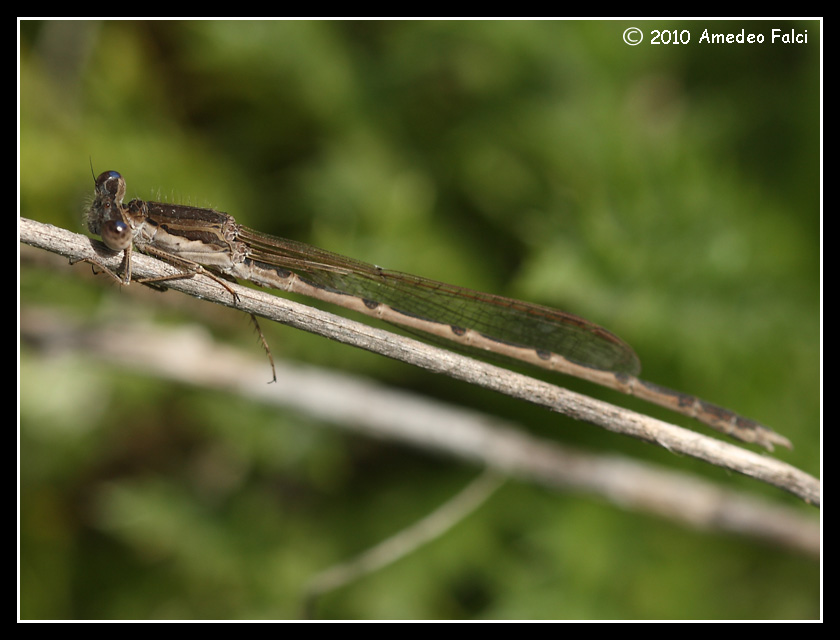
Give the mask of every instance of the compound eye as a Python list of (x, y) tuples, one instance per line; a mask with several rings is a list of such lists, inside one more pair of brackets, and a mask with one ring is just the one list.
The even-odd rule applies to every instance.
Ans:
[(121, 221), (112, 221), (107, 222), (102, 226), (101, 235), (103, 241), (110, 250), (115, 251), (122, 251), (126, 249), (131, 245), (132, 239), (132, 235), (130, 227), (125, 223)]
[(97, 192), (107, 197), (113, 198), (118, 202), (122, 201), (126, 191), (125, 180), (117, 171), (106, 171), (99, 175), (95, 181), (95, 187)]

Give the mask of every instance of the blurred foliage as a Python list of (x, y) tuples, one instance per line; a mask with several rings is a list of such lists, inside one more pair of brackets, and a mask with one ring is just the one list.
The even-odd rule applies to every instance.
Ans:
[[(674, 22), (643, 27), (691, 30), (691, 45), (623, 45), (624, 22), (309, 22), (20, 22), (20, 214), (80, 231), (93, 173), (116, 168), (127, 178), (129, 195), (224, 209), (249, 226), (404, 271), (560, 307), (605, 325), (635, 346), (648, 379), (694, 393), (768, 423), (796, 442), (796, 451), (779, 454), (811, 473), (819, 473), (820, 187), (820, 23)], [(308, 420), (69, 359), (51, 359), (20, 347), (20, 611), (23, 618), (294, 618), (306, 579), (416, 521), (464, 485), (477, 471), (394, 446), (318, 429)], [(513, 483), (451, 533), (388, 569), (322, 599), (317, 614), (329, 618), (811, 618), (819, 616), (819, 569), (815, 562), (752, 543), (689, 531), (578, 496), (564, 496)], [(560, 418), (363, 353), (277, 326), (267, 332), (274, 354), (368, 374), (520, 420), (549, 437), (666, 462), (793, 503), (776, 492)], [(70, 313), (116, 315), (128, 298), (108, 282), (73, 277), (81, 267), (60, 271), (22, 267), (20, 304), (51, 304)], [(191, 317), (256, 351), (247, 322), (231, 312), (188, 302), (178, 311), (170, 292), (144, 312), (166, 321)], [(703, 45), (696, 41), (706, 28), (727, 32), (808, 31), (808, 45)], [(563, 384), (650, 412), (634, 401), (564, 379)]]

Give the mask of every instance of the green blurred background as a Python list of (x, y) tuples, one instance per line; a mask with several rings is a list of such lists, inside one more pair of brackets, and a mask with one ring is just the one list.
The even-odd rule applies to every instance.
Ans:
[[(816, 22), (139, 22), (20, 22), (20, 215), (80, 232), (94, 173), (115, 168), (127, 178), (129, 196), (216, 207), (252, 227), (402, 271), (559, 307), (604, 325), (635, 346), (646, 379), (696, 394), (773, 426), (796, 444), (778, 456), (816, 475), (820, 470), (820, 24)], [(311, 420), (73, 358), (54, 358), (20, 345), (20, 613), (23, 618), (293, 618), (306, 579), (414, 522), (466, 484), (478, 470), (432, 455), (321, 428)], [(818, 561), (744, 540), (694, 531), (592, 499), (512, 482), (448, 535), (393, 566), (323, 598), (316, 615), (327, 618), (816, 618), (820, 614)], [(362, 374), (518, 421), (540, 435), (587, 448), (653, 460), (793, 505), (797, 500), (770, 488), (500, 397), (280, 326), (264, 327), (275, 356)], [(88, 267), (46, 268), (24, 262), (20, 275), (20, 305), (51, 305), (63, 313), (99, 318), (131, 299), (106, 278), (90, 279)], [(172, 291), (130, 310), (164, 322), (197, 322), (259, 356), (245, 316), (190, 300), (174, 310)], [(808, 45), (709, 45), (697, 43), (703, 29), (722, 32), (808, 31)], [(674, 416), (587, 384), (561, 379), (560, 384), (668, 419)], [(653, 28), (691, 31), (690, 45), (650, 45)], [(632, 48), (621, 41), (628, 26), (642, 26), (647, 42)], [(224, 482), (206, 481), (207, 463)]]

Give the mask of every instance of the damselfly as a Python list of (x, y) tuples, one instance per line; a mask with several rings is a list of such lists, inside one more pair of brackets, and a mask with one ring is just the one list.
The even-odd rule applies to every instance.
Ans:
[(637, 378), (641, 365), (633, 349), (609, 331), (582, 318), (552, 308), (472, 290), (390, 270), (294, 241), (265, 234), (238, 224), (231, 215), (210, 209), (137, 200), (123, 204), (126, 188), (124, 179), (117, 171), (106, 171), (95, 178), (95, 196), (88, 213), (88, 230), (101, 237), (109, 250), (124, 252), (123, 275), (120, 279), (125, 285), (131, 281), (131, 248), (169, 261), (184, 271), (174, 278), (191, 277), (201, 272), (227, 286), (221, 277), (244, 279), (261, 286), (302, 294), (476, 350), (488, 352), (587, 380), (646, 400), (691, 417), (733, 437), (771, 449), (776, 443), (790, 448), (790, 441), (767, 427), (714, 404)]

